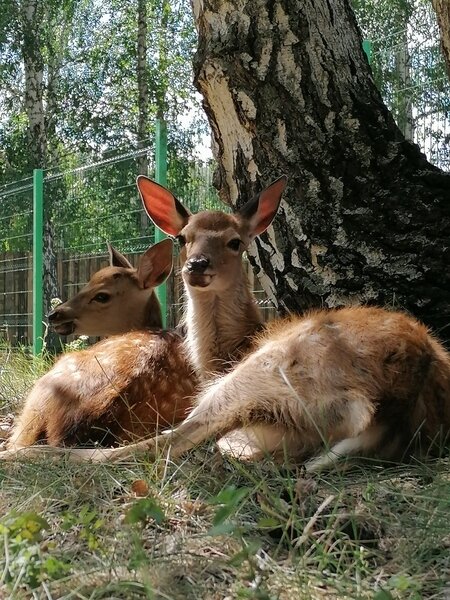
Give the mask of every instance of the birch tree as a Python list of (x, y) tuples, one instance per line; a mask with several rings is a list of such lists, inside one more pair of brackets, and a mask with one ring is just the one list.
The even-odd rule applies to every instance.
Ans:
[(266, 290), (282, 312), (301, 312), (315, 306), (334, 307), (351, 303), (391, 306), (411, 311), (445, 337), (450, 318), (450, 237), (450, 175), (429, 164), (419, 148), (405, 139), (381, 99), (362, 48), (362, 40), (348, 0), (242, 1), (192, 0), (199, 40), (195, 62), (196, 84), (202, 94), (215, 141), (220, 195), (232, 205), (239, 204), (283, 172), (289, 176), (289, 187), (272, 230), (255, 244), (251, 257)]
[(443, 54), (446, 62), (448, 73), (450, 77), (450, 0), (432, 0), (433, 6), (436, 12), (441, 34), (441, 42)]

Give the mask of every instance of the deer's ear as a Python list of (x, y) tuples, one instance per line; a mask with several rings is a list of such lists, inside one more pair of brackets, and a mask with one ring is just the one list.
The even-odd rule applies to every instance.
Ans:
[(238, 212), (241, 217), (249, 223), (250, 233), (250, 237), (256, 237), (266, 230), (276, 215), (282, 195), (287, 183), (287, 177), (283, 175), (258, 194), (254, 199), (246, 203)]
[(173, 243), (171, 239), (167, 238), (149, 248), (142, 256), (139, 262), (137, 273), (140, 285), (144, 288), (155, 287), (163, 283), (168, 277), (172, 271), (173, 251)]
[(190, 214), (171, 192), (164, 187), (148, 178), (140, 174), (137, 179), (137, 185), (147, 214), (158, 227), (167, 234), (176, 237), (186, 224)]
[(109, 256), (110, 266), (121, 267), (131, 269), (133, 269), (133, 265), (129, 262), (127, 258), (116, 249), (107, 241), (108, 252)]

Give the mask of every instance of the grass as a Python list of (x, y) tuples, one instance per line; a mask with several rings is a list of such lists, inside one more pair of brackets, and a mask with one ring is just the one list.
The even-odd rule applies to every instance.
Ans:
[[(154, 462), (137, 459), (124, 465), (70, 465), (61, 460), (18, 461), (0, 464), (0, 598), (27, 599), (156, 599), (160, 600), (309, 599), (337, 598), (387, 600), (391, 599), (450, 598), (450, 470), (447, 458), (425, 464), (393, 465), (357, 461), (347, 468), (304, 480), (300, 471), (283, 469), (267, 461), (257, 464), (244, 464), (222, 458), (211, 445), (198, 448), (176, 463), (162, 458)], [(2, 416), (16, 410), (28, 386), (48, 365), (19, 354), (4, 353), (0, 391)]]

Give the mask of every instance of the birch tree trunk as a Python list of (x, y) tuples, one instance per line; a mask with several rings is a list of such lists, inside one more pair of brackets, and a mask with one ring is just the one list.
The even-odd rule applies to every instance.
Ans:
[[(148, 79), (147, 56), (147, 9), (146, 4), (147, 0), (138, 0), (137, 44), (137, 61), (136, 66), (138, 93), (138, 127), (137, 125), (138, 148), (146, 147), (148, 143), (149, 133), (149, 92)], [(140, 157), (138, 161), (139, 167), (139, 174), (148, 175), (148, 167), (146, 157)]]
[(412, 141), (414, 135), (412, 103), (411, 96), (405, 91), (410, 89), (412, 85), (411, 76), (411, 59), (408, 47), (407, 24), (405, 22), (405, 28), (399, 33), (395, 57), (396, 76), (401, 89), (398, 94), (397, 105), (397, 125), (407, 140)]
[(264, 287), (282, 311), (301, 312), (313, 306), (333, 307), (351, 303), (387, 305), (407, 309), (435, 328), (443, 337), (450, 320), (450, 176), (430, 165), (418, 147), (405, 140), (381, 99), (361, 47), (361, 38), (348, 0), (229, 0), (192, 0), (200, 42), (195, 61), (195, 79), (213, 130), (219, 166), (219, 183), (221, 198), (235, 206), (284, 172), (289, 176), (289, 186), (273, 228), (255, 244), (251, 255)]
[(34, 162), (33, 168), (41, 168), (46, 163), (47, 147), (43, 93), (44, 62), (42, 54), (42, 25), (44, 18), (44, 8), (41, 0), (23, 0), (20, 6), (20, 13), (22, 29), (22, 54), (24, 69), (24, 104), (28, 120), (28, 137), (31, 157)]
[(448, 74), (450, 78), (450, 0), (432, 0), (433, 6), (436, 12), (438, 22), (441, 34), (441, 44), (443, 53), (446, 63)]
[[(148, 145), (149, 137), (149, 93), (148, 78), (147, 55), (147, 36), (148, 32), (147, 19), (147, 0), (138, 0), (137, 41), (137, 61), (136, 65), (138, 94), (138, 118), (137, 135), (138, 139), (137, 144), (138, 149), (144, 148)], [(147, 155), (137, 157), (138, 173), (144, 175), (148, 175), (148, 162)], [(148, 227), (148, 219), (144, 211), (140, 210), (141, 206), (140, 201), (136, 198), (140, 212), (140, 223), (141, 231), (145, 232)]]
[[(32, 168), (46, 168), (48, 159), (47, 142), (47, 127), (49, 118), (54, 117), (47, 112), (44, 103), (44, 67), (43, 44), (43, 28), (46, 16), (45, 6), (43, 0), (23, 0), (20, 6), (20, 13), (22, 29), (22, 50), (25, 84), (24, 103), (28, 120), (29, 153)], [(51, 210), (50, 199), (46, 199), (44, 194), (44, 227), (43, 250), (43, 286), (44, 308), (46, 315), (51, 309), (51, 299), (60, 295), (58, 290), (55, 252), (53, 248), (53, 228), (51, 222)], [(60, 348), (59, 336), (49, 331), (46, 338), (47, 347), (51, 349)], [(53, 98), (53, 90), (50, 84), (50, 105)], [(50, 83), (54, 83), (52, 77)]]

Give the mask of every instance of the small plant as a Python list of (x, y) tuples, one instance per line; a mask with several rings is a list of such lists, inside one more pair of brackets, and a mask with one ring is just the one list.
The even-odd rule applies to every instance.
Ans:
[(63, 302), (60, 298), (56, 297), (54, 298), (52, 298), (50, 302), (51, 308), (53, 310), (55, 310), (58, 306), (62, 304)]
[(99, 518), (97, 511), (91, 508), (87, 505), (83, 505), (78, 515), (71, 512), (64, 513), (61, 528), (65, 531), (73, 530), (77, 532), (79, 539), (86, 542), (89, 550), (102, 550), (102, 547), (100, 539), (100, 531), (105, 522), (103, 519)]
[(145, 525), (150, 520), (154, 520), (159, 525), (166, 519), (165, 514), (161, 508), (154, 499), (149, 497), (137, 500), (128, 511), (125, 517), (125, 522), (129, 524), (139, 524)]
[(42, 581), (62, 578), (70, 569), (70, 565), (51, 554), (55, 547), (54, 543), (43, 540), (43, 531), (49, 528), (48, 522), (36, 513), (32, 512), (27, 512), (22, 514), (11, 513), (5, 516), (0, 523), (0, 534), (3, 538), (3, 544), (5, 551), (3, 571), (0, 580), (0, 585), (5, 584), (12, 589), (12, 594), (20, 587), (26, 586), (32, 589), (37, 588)]
[(207, 534), (213, 536), (236, 531), (236, 525), (228, 520), (231, 516), (235, 514), (242, 502), (249, 495), (249, 488), (245, 487), (238, 488), (232, 485), (225, 488), (210, 500), (211, 504), (220, 505), (213, 518), (213, 526)]
[(82, 350), (88, 347), (88, 344), (89, 336), (85, 335), (81, 335), (78, 337), (64, 346), (66, 352), (69, 352)]

